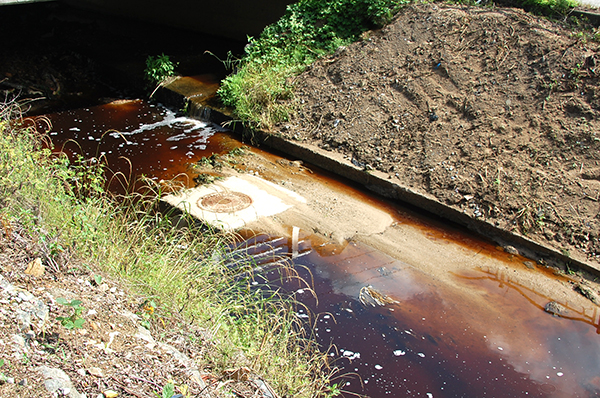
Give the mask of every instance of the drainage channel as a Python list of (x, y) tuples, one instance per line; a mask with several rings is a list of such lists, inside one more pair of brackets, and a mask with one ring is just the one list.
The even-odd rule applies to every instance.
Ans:
[[(584, 397), (600, 395), (600, 310), (572, 289), (576, 282), (568, 275), (558, 275), (524, 257), (507, 252), (463, 230), (370, 195), (316, 167), (254, 148), (246, 148), (236, 137), (221, 128), (178, 115), (162, 107), (139, 101), (118, 101), (106, 105), (47, 115), (53, 126), (47, 130), (55, 145), (68, 153), (105, 157), (111, 169), (130, 177), (145, 175), (156, 180), (178, 179), (189, 189), (167, 201), (219, 227), (239, 230), (247, 239), (234, 249), (233, 258), (249, 254), (270, 283), (280, 283), (307, 307), (296, 314), (313, 325), (314, 337), (330, 355), (346, 395), (363, 394), (372, 397), (472, 397), (489, 396)], [(282, 267), (292, 266), (300, 278), (280, 278)], [(198, 173), (209, 178), (210, 184), (195, 188)]]

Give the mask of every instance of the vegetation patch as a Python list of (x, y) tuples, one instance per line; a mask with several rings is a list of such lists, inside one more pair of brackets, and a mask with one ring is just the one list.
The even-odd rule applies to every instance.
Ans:
[(364, 31), (382, 26), (390, 21), (393, 15), (405, 1), (391, 0), (303, 0), (288, 6), (286, 14), (277, 22), (267, 26), (258, 39), (250, 37), (245, 54), (241, 60), (234, 62), (236, 73), (226, 78), (222, 83), (219, 93), (225, 105), (232, 107), (237, 117), (252, 127), (268, 129), (277, 123), (287, 120), (291, 111), (290, 106), (281, 102), (293, 96), (293, 77), (305, 70), (307, 66), (323, 55), (330, 54), (340, 47), (359, 39)]

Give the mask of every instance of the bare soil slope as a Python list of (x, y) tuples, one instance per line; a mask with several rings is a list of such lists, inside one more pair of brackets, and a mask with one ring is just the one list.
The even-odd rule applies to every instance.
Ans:
[(597, 264), (600, 260), (600, 119), (600, 91), (597, 69), (600, 65), (599, 44), (552, 22), (512, 9), (492, 9), (430, 4), (412, 4), (403, 9), (390, 26), (365, 36), (363, 41), (338, 50), (335, 55), (318, 62), (297, 79), (298, 114), (288, 123), (277, 128), (283, 136), (345, 154), (356, 166), (385, 172), (400, 184), (434, 196), (439, 200), (468, 214), (550, 245), (571, 256)]

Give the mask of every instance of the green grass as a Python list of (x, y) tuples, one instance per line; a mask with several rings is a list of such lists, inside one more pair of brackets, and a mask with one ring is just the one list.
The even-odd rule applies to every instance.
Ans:
[(333, 52), (339, 47), (360, 39), (362, 33), (370, 29), (382, 26), (389, 21), (405, 0), (303, 0), (288, 6), (286, 13), (279, 21), (266, 27), (259, 38), (250, 38), (244, 56), (235, 64), (237, 72), (223, 80), (219, 93), (224, 104), (233, 108), (236, 117), (251, 127), (269, 130), (275, 124), (285, 121), (293, 110), (287, 101), (292, 97), (294, 88), (292, 79), (318, 58)]
[[(325, 396), (329, 391), (325, 357), (311, 340), (305, 337), (295, 316), (294, 303), (265, 286), (261, 292), (250, 288), (251, 262), (244, 260), (242, 268), (230, 269), (224, 265), (228, 260), (226, 246), (230, 241), (230, 236), (196, 227), (174, 228), (172, 218), (157, 211), (158, 200), (165, 190), (161, 187), (148, 185), (146, 195), (129, 195), (115, 199), (105, 192), (101, 162), (92, 160), (70, 163), (65, 156), (54, 156), (40, 145), (41, 138), (33, 128), (18, 127), (19, 113), (13, 105), (0, 106), (0, 218), (5, 234), (18, 224), (47, 249), (43, 255), (51, 262), (62, 250), (74, 253), (82, 268), (85, 263), (94, 272), (105, 273), (121, 280), (138, 293), (151, 298), (158, 308), (155, 316), (146, 318), (151, 328), (164, 329), (160, 316), (166, 319), (169, 313), (180, 312), (187, 320), (192, 321), (212, 335), (203, 366), (218, 375), (225, 369), (248, 366), (268, 382), (282, 396), (307, 397)], [(60, 273), (69, 272), (56, 261), (51, 268), (60, 278)], [(243, 272), (249, 277), (239, 278)]]

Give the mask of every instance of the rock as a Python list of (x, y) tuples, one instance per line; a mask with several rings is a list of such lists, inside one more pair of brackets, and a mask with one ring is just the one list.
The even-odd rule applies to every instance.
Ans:
[(92, 368), (88, 368), (87, 370), (90, 374), (95, 376), (98, 377), (104, 377), (103, 373), (101, 369), (97, 367), (90, 367)]
[(535, 269), (535, 264), (533, 262), (529, 261), (524, 261), (523, 264), (529, 269)]
[(199, 370), (195, 364), (195, 362), (174, 347), (168, 344), (160, 343), (160, 348), (170, 355), (183, 366), (185, 367), (192, 380), (193, 380), (203, 389), (207, 387), (202, 378)]
[(63, 396), (67, 396), (73, 398), (84, 398), (85, 396), (81, 394), (74, 388), (68, 375), (60, 369), (56, 368), (51, 368), (46, 366), (42, 366), (35, 369), (42, 374), (45, 380), (44, 384), (47, 390), (52, 393), (62, 394)]
[(596, 294), (593, 290), (586, 286), (580, 283), (579, 283), (574, 286), (574, 290), (591, 301), (595, 304), (600, 304), (600, 299), (597, 293)]
[(138, 330), (134, 337), (146, 341), (148, 344), (148, 348), (153, 349), (156, 344), (156, 343), (153, 337), (147, 329), (141, 326), (138, 326)]
[(508, 253), (510, 254), (517, 255), (519, 254), (518, 250), (515, 247), (508, 245), (504, 246), (503, 245), (503, 250)]
[(35, 324), (38, 330), (42, 330), (44, 325), (47, 320), (49, 312), (48, 308), (44, 302), (36, 298), (32, 295), (27, 301), (22, 301), (16, 311), (16, 317), (20, 323), (20, 330), (24, 331), (29, 330), (33, 320), (38, 320)]
[(103, 391), (104, 398), (115, 398), (119, 395), (118, 392), (111, 390), (107, 390)]
[(551, 301), (545, 305), (544, 310), (549, 313), (555, 316), (560, 316), (564, 315), (568, 313), (568, 310), (561, 305), (555, 301)]
[(36, 258), (28, 264), (27, 268), (24, 270), (25, 274), (30, 275), (36, 277), (40, 277), (44, 274), (45, 270), (45, 268), (43, 264), (42, 263), (41, 258)]
[(19, 334), (15, 334), (14, 336), (13, 334), (13, 349), (15, 358), (19, 359), (23, 358), (23, 355), (28, 352), (28, 347), (27, 342), (23, 336)]

